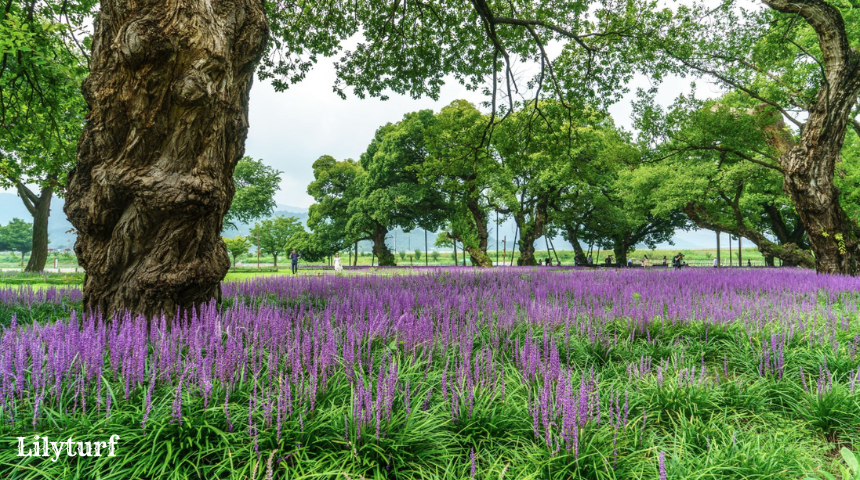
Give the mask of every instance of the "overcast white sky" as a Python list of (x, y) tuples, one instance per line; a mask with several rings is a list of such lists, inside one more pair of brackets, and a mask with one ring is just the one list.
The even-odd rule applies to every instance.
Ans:
[[(306, 208), (314, 201), (305, 191), (313, 177), (311, 163), (322, 155), (328, 154), (339, 160), (350, 158), (357, 159), (366, 148), (377, 128), (385, 123), (398, 121), (407, 112), (430, 108), (437, 111), (455, 99), (466, 99), (477, 105), (486, 99), (481, 93), (468, 91), (452, 79), (443, 88), (438, 103), (428, 98), (416, 100), (409, 97), (392, 94), (389, 100), (365, 99), (349, 96), (344, 101), (332, 91), (335, 75), (332, 61), (324, 58), (302, 83), (293, 86), (285, 92), (276, 92), (268, 82), (256, 82), (251, 91), (250, 108), (250, 128), (246, 146), (246, 155), (262, 159), (268, 164), (284, 172), (281, 190), (275, 197), (279, 204)], [(647, 78), (638, 77), (629, 85), (630, 95), (609, 109), (617, 124), (631, 131), (631, 101), (637, 88), (651, 88)], [(658, 100), (663, 105), (669, 105), (678, 94), (690, 92), (690, 79), (670, 78), (661, 85)], [(698, 80), (696, 94), (701, 97), (718, 95), (717, 88)]]

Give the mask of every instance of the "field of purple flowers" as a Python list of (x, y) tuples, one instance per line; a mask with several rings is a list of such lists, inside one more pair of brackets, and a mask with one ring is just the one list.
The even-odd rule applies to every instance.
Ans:
[[(30, 290), (23, 287), (0, 291), (0, 478), (203, 478), (318, 478), (643, 479), (796, 478), (837, 469), (839, 448), (860, 444), (860, 280), (792, 269), (648, 271), (642, 269), (602, 271), (506, 268), (483, 271), (442, 269), (412, 276), (270, 277), (224, 285), (224, 303), (150, 322), (128, 316), (111, 320), (80, 312), (80, 291), (73, 289)], [(18, 456), (21, 435), (32, 446), (34, 435), (77, 442), (101, 440), (119, 434), (117, 456)]]

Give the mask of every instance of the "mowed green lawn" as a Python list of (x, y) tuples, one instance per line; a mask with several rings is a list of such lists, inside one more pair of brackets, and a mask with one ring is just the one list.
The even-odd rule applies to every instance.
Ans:
[[(83, 284), (83, 273), (73, 274), (50, 274), (44, 275), (27, 275), (19, 274), (0, 277), (0, 287), (17, 286), (27, 285), (35, 289), (41, 289), (51, 287), (78, 286)], [(251, 270), (229, 271), (223, 282), (232, 282), (249, 280), (261, 276), (292, 276), (290, 268), (279, 268), (276, 272), (270, 267), (257, 271)], [(332, 270), (314, 269), (302, 269), (296, 275), (301, 276), (335, 275)], [(391, 275), (391, 272), (381, 273), (370, 270), (363, 269), (355, 271), (345, 271), (343, 275), (357, 275), (374, 274)], [(405, 271), (395, 273), (396, 275), (412, 273)]]

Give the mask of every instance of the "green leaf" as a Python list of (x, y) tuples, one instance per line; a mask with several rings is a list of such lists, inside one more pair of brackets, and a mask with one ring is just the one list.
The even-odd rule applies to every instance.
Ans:
[(847, 447), (843, 447), (840, 451), (841, 455), (851, 470), (855, 475), (860, 473), (860, 464), (858, 464), (858, 460), (854, 453), (850, 451)]

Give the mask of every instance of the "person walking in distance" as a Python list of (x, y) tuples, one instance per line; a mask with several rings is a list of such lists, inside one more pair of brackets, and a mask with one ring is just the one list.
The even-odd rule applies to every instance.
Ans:
[(341, 260), (339, 256), (339, 253), (335, 253), (334, 258), (334, 269), (336, 273), (340, 273), (344, 270), (341, 264)]
[(292, 249), (290, 256), (291, 264), (291, 270), (293, 275), (297, 274), (298, 262), (299, 258), (301, 258), (301, 254), (297, 253), (296, 249)]

